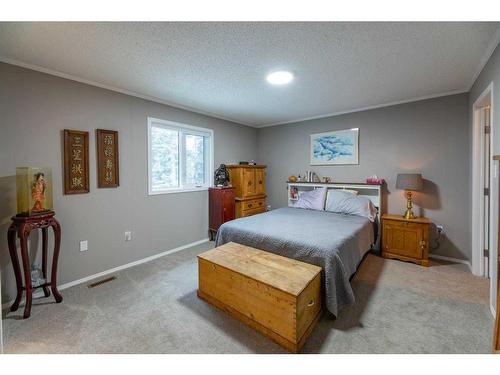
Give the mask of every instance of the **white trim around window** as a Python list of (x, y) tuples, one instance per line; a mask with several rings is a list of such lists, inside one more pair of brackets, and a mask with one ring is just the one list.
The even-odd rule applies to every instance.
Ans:
[[(211, 183), (214, 167), (214, 137), (213, 130), (156, 118), (148, 117), (148, 191), (148, 195), (154, 195), (174, 193), (201, 191), (207, 190)], [(167, 186), (163, 188), (155, 187), (159, 181), (153, 181), (154, 176), (153, 155), (153, 137), (152, 132), (154, 128), (170, 130), (177, 132), (177, 155), (176, 186)], [(203, 183), (189, 184), (186, 180), (186, 136), (194, 136), (203, 137), (203, 156), (204, 174)]]

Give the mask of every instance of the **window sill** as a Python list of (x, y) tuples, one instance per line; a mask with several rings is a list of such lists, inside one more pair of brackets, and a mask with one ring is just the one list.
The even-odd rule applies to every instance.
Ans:
[(161, 191), (157, 192), (148, 192), (148, 196), (153, 196), (170, 194), (185, 193), (194, 192), (207, 191), (209, 187), (201, 187), (199, 188), (177, 189)]

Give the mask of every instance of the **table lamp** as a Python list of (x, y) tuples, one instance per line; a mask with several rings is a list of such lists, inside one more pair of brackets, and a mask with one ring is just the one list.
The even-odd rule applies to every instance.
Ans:
[(398, 174), (397, 176), (396, 189), (406, 190), (407, 204), (407, 208), (405, 214), (402, 216), (406, 219), (414, 219), (416, 218), (412, 210), (412, 192), (422, 190), (423, 186), (423, 182), (421, 174)]

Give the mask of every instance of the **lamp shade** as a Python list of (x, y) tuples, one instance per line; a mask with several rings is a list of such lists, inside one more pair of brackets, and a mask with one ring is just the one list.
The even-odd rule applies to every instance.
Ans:
[(421, 174), (398, 174), (397, 177), (396, 187), (397, 189), (414, 191), (418, 191), (422, 190), (423, 186), (423, 182)]

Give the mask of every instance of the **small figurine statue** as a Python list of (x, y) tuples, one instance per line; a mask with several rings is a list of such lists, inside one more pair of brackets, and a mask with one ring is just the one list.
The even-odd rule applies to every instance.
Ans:
[(31, 191), (33, 202), (34, 200), (34, 205), (32, 209), (33, 212), (40, 212), (45, 210), (44, 205), (45, 198), (46, 184), (44, 174), (40, 172), (35, 175), (35, 181), (33, 182)]
[(220, 164), (219, 168), (217, 168), (214, 174), (214, 180), (215, 186), (228, 186), (230, 179), (229, 173), (225, 165), (224, 164)]

